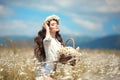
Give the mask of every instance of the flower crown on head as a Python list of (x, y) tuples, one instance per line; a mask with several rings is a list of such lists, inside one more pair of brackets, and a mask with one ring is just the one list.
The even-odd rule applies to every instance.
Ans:
[(45, 20), (45, 22), (47, 22), (53, 19), (56, 19), (59, 23), (60, 18), (56, 15), (50, 15), (52, 16), (48, 16)]

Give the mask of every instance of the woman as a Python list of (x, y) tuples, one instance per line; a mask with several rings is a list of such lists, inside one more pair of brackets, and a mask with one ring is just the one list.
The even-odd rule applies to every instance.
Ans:
[(43, 29), (38, 32), (38, 35), (35, 39), (35, 43), (36, 41), (37, 47), (35, 49), (35, 54), (39, 61), (41, 62), (45, 62), (45, 64), (43, 65), (45, 76), (48, 76), (45, 78), (49, 80), (48, 77), (50, 76), (50, 72), (55, 70), (56, 67), (55, 66), (54, 62), (58, 61), (59, 55), (57, 53), (58, 50), (62, 47), (63, 43), (61, 36), (59, 33), (60, 30), (59, 25), (59, 17), (55, 15), (50, 15), (52, 16), (47, 17), (43, 24), (42, 28)]

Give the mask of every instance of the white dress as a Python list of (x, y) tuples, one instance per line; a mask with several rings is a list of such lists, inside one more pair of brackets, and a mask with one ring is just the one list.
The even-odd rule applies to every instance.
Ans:
[(60, 49), (61, 45), (61, 44), (57, 39), (53, 38), (49, 35), (47, 35), (43, 41), (44, 48), (46, 56), (46, 62), (50, 62), (57, 61), (59, 56), (55, 53)]
[(51, 71), (53, 71), (55, 68), (55, 66), (53, 62), (58, 60), (59, 58), (59, 54), (58, 56), (57, 51), (63, 46), (61, 44), (57, 39), (53, 38), (49, 35), (48, 35), (44, 38), (43, 43), (46, 57), (46, 64), (44, 65), (44, 69), (45, 75), (49, 76)]

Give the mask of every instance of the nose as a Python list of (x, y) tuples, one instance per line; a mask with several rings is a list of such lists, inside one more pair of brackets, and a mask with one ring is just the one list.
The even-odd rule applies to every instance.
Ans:
[(58, 24), (57, 27), (60, 27)]

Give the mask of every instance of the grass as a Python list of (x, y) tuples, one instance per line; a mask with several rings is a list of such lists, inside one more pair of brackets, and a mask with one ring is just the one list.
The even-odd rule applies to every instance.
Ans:
[(35, 72), (35, 64), (33, 56), (33, 49), (27, 49), (29, 48), (23, 49), (17, 49), (17, 52), (15, 53), (9, 48), (7, 48), (3, 47), (5, 48), (0, 48), (0, 53), (1, 51), (0, 56), (0, 80), (34, 80), (35, 75), (34, 70)]
[[(84, 49), (80, 49), (79, 52), (81, 55), (76, 57), (78, 58), (76, 59), (80, 59), (75, 66), (72, 66), (68, 64), (62, 65), (64, 64), (58, 63), (56, 72), (53, 73), (52, 76), (55, 80), (119, 80), (120, 78), (120, 51), (114, 50), (103, 50), (95, 49), (97, 50)], [(4, 47), (0, 47), (0, 80), (35, 80), (36, 75), (36, 71), (40, 65), (37, 61), (34, 56), (33, 49), (34, 48), (22, 48)]]

